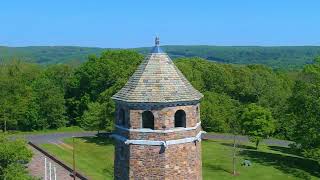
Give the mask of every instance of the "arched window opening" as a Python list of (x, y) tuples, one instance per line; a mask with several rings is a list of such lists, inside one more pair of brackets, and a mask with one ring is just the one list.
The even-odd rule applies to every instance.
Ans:
[(119, 124), (123, 126), (125, 126), (125, 117), (126, 119), (125, 115), (125, 111), (122, 109), (120, 109), (119, 114)]
[(199, 107), (198, 105), (196, 108), (196, 111), (197, 123), (201, 122), (200, 121)]
[(142, 126), (143, 128), (147, 128), (154, 129), (154, 117), (152, 112), (150, 111), (144, 111), (142, 114)]
[(175, 127), (184, 127), (185, 129), (186, 125), (186, 113), (182, 110), (178, 110), (175, 114)]

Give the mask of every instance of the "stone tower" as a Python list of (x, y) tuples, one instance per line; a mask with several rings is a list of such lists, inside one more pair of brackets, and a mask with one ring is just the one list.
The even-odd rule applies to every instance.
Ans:
[(150, 53), (143, 61), (136, 71), (123, 88), (112, 97), (116, 104), (116, 119), (115, 132), (112, 136), (116, 139), (115, 148), (114, 176), (116, 180), (137, 179), (186, 179), (197, 180), (202, 179), (201, 150), (201, 128), (199, 100), (204, 96), (195, 89), (192, 86), (170, 59), (167, 54), (163, 52), (159, 46), (159, 38), (156, 38), (155, 45)]

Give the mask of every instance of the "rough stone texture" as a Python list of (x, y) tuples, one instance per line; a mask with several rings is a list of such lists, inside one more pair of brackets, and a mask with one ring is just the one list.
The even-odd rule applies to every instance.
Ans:
[(189, 143), (169, 146), (169, 147), (165, 149), (160, 146), (151, 146), (131, 145), (130, 148), (130, 179), (178, 179), (185, 180), (183, 179), (197, 180), (201, 179), (201, 143)]
[[(201, 168), (201, 142), (196, 142), (172, 145), (165, 148), (161, 146), (139, 145), (126, 145), (122, 142), (116, 142), (115, 159), (115, 179), (187, 179), (191, 179), (193, 180), (202, 179)], [(177, 110), (184, 110), (186, 114), (186, 127), (195, 127), (200, 120), (199, 111), (199, 104), (192, 105), (179, 106), (156, 108), (158, 109), (148, 109), (154, 114), (155, 130), (174, 130), (174, 117)], [(195, 137), (201, 130), (201, 125), (198, 128), (189, 130), (182, 129), (181, 131), (170, 132), (166, 133), (156, 132), (139, 132), (123, 130), (119, 128), (116, 129), (115, 133), (132, 140), (149, 140), (164, 141)], [(128, 114), (126, 115), (128, 123), (126, 124), (130, 124), (130, 129), (141, 129), (142, 113), (146, 110), (140, 109), (131, 109), (126, 106), (124, 108), (123, 104), (117, 104), (117, 109), (121, 108), (125, 109)], [(121, 146), (125, 150), (120, 150)], [(115, 116), (118, 120), (119, 115)]]
[[(154, 116), (154, 120), (155, 130), (166, 130), (174, 128), (174, 116), (177, 110), (184, 110), (186, 114), (186, 116), (187, 122), (186, 127), (194, 127), (200, 121), (199, 108), (199, 104), (194, 104), (196, 105), (177, 106), (160, 108), (151, 110)], [(142, 128), (142, 113), (146, 110), (144, 109), (132, 109), (130, 110), (127, 106), (118, 104), (117, 106), (116, 115), (116, 124), (120, 126), (119, 113), (120, 109), (124, 109), (126, 113), (125, 118), (126, 122), (127, 122), (125, 127), (127, 128), (138, 129)]]

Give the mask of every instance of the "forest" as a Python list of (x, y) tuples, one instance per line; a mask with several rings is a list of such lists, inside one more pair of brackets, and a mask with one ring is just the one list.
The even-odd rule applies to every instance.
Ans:
[[(190, 46), (174, 45), (161, 46), (173, 59), (188, 57), (199, 57), (207, 60), (212, 61), (230, 64), (263, 64), (271, 67), (274, 69), (301, 69), (306, 64), (310, 64), (316, 56), (320, 54), (320, 47), (314, 46), (275, 46), (271, 47), (261, 46), (218, 46), (196, 45)], [(48, 64), (67, 63), (73, 65), (78, 65), (87, 60), (87, 56), (91, 54), (99, 55), (107, 49), (101, 48), (82, 47), (70, 46), (41, 46), (19, 47), (10, 47), (0, 46), (0, 59), (10, 61), (13, 59), (18, 59), (30, 62), (42, 64)], [(130, 49), (145, 55), (150, 52), (151, 47), (144, 47), (140, 48), (136, 48)]]
[[(272, 137), (294, 141), (298, 144), (294, 148), (300, 151), (302, 155), (320, 161), (320, 59), (319, 57), (304, 66), (301, 70), (287, 71), (276, 69), (263, 65), (238, 65), (213, 62), (200, 58), (178, 58), (173, 61), (195, 88), (204, 94), (201, 104), (201, 116), (203, 129), (209, 132), (214, 132), (244, 134), (254, 138), (261, 138)], [(0, 66), (0, 127), (3, 131), (7, 130), (26, 131), (49, 129), (53, 129), (66, 126), (79, 126), (88, 130), (103, 130), (112, 131), (114, 119), (114, 103), (110, 97), (122, 87), (133, 73), (144, 57), (143, 55), (131, 50), (107, 50), (98, 55), (90, 55), (85, 62), (77, 66), (73, 66), (69, 64), (60, 64), (42, 65), (18, 60), (2, 62)]]

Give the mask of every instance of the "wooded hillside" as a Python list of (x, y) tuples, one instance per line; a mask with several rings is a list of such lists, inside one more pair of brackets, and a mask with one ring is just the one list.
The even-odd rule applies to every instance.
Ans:
[[(247, 46), (200, 46), (163, 46), (163, 49), (174, 59), (184, 57), (200, 57), (204, 59), (225, 63), (238, 64), (262, 64), (267, 65), (273, 68), (290, 69), (302, 68), (306, 64), (310, 64), (314, 58), (320, 54), (320, 47), (314, 46), (297, 46), (269, 47)], [(87, 60), (89, 54), (99, 55), (105, 49), (99, 48), (78, 47), (64, 46), (55, 46), (51, 47), (47, 46), (41, 46), (39, 47), (0, 47), (0, 59), (7, 60), (18, 59), (43, 64), (53, 64), (62, 63), (75, 64), (77, 65)], [(148, 46), (144, 48), (135, 48), (136, 51), (145, 55), (151, 50)]]

